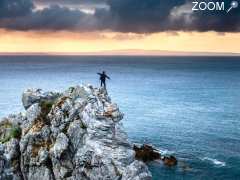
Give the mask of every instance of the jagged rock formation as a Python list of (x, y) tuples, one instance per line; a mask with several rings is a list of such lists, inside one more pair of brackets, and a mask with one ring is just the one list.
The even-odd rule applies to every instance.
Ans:
[(151, 179), (151, 175), (144, 163), (135, 159), (135, 153), (132, 149), (132, 145), (128, 142), (127, 137), (123, 130), (120, 121), (123, 117), (123, 115), (116, 104), (112, 103), (110, 98), (104, 89), (93, 88), (91, 85), (72, 87), (62, 93), (43, 92), (38, 89), (31, 89), (24, 92), (22, 102), (27, 112), (16, 115), (12, 115), (0, 121), (0, 180), (6, 180), (10, 179), (19, 180), (25, 179), (26, 180), (56, 180), (60, 179), (77, 180), (146, 180)]

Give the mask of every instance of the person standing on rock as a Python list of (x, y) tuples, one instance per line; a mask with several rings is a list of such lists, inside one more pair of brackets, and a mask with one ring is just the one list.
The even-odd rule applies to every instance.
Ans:
[(100, 75), (101, 88), (103, 86), (106, 90), (106, 78), (109, 79), (110, 79), (110, 77), (106, 75), (105, 71), (101, 72), (103, 73), (98, 73), (96, 74)]

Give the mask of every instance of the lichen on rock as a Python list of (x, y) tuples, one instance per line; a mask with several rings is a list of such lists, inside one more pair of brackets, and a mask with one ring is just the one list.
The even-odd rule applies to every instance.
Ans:
[(60, 93), (50, 92), (44, 92), (39, 89), (30, 89), (24, 92), (22, 98), (23, 105), (26, 111), (17, 115), (12, 115), (0, 121), (0, 138), (11, 137), (0, 142), (0, 180), (4, 179), (49, 180), (67, 179), (70, 180), (112, 180), (116, 179), (129, 180), (146, 180), (151, 179), (151, 175), (146, 165), (142, 162), (135, 159), (135, 155), (132, 144), (129, 142), (120, 122), (123, 116), (116, 104), (112, 102), (106, 90), (101, 88), (94, 88), (92, 85), (72, 87), (65, 91)]

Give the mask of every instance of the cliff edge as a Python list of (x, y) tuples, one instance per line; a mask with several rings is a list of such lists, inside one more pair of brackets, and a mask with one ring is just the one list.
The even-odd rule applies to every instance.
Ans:
[(147, 180), (151, 179), (151, 175), (146, 165), (142, 162), (135, 159), (135, 155), (132, 144), (129, 142), (120, 122), (123, 116), (116, 104), (112, 103), (110, 98), (105, 90), (89, 86), (81, 86), (71, 87), (64, 92), (59, 93), (51, 92), (44, 92), (40, 89), (30, 89), (24, 92), (22, 98), (23, 105), (26, 111), (22, 113), (14, 115), (10, 115), (0, 121), (0, 180), (6, 180), (10, 179), (19, 180), (56, 180), (60, 179), (75, 180)]

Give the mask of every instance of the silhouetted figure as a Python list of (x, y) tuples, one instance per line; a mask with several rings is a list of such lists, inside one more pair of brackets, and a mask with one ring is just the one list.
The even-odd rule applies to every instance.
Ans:
[(102, 73), (98, 73), (96, 74), (100, 75), (101, 87), (104, 86), (105, 90), (106, 88), (106, 78), (109, 79), (111, 78), (107, 76), (104, 70)]

